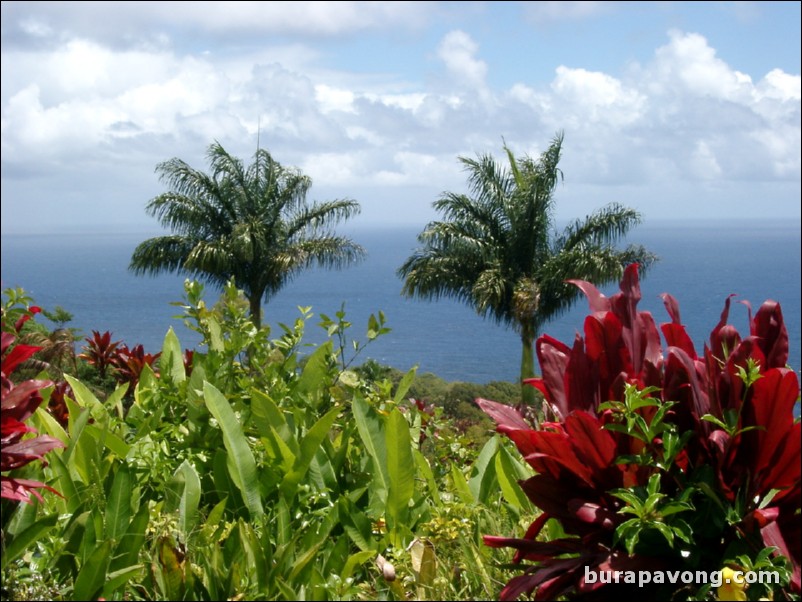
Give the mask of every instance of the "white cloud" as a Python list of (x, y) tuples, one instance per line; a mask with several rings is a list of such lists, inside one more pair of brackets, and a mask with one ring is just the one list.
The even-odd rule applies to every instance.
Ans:
[(637, 121), (642, 118), (646, 103), (646, 97), (637, 90), (625, 87), (620, 81), (606, 74), (579, 69), (570, 69), (561, 65), (556, 71), (556, 77), (551, 85), (556, 98), (552, 103), (560, 106), (560, 110), (564, 115), (567, 107), (570, 116), (580, 124), (591, 122), (604, 122), (607, 126), (620, 127)]
[[(429, 39), (420, 54), (436, 58), (430, 78), (415, 79), (384, 71), (381, 57), (371, 57), (370, 68), (336, 63), (327, 53), (328, 46), (291, 38), (268, 38), (263, 45), (217, 46), (212, 38), (199, 37), (194, 51), (175, 49), (176, 31), (162, 44), (120, 46), (72, 33), (81, 24), (72, 20), (70, 31), (58, 29), (54, 17), (27, 16), (26, 35), (50, 38), (51, 48), (5, 45), (2, 57), (2, 138), (4, 191), (14, 179), (35, 182), (38, 190), (67, 179), (77, 187), (76, 164), (90, 183), (95, 169), (99, 178), (133, 181), (121, 194), (136, 213), (158, 187), (152, 167), (175, 155), (202, 169), (205, 147), (216, 139), (244, 160), (252, 155), (256, 138), (283, 163), (299, 166), (314, 179), (315, 189), (345, 191), (358, 199), (365, 186), (384, 191), (381, 210), (390, 212), (385, 198), (406, 198), (405, 187), (415, 187), (418, 206), (427, 205), (443, 190), (464, 189), (465, 180), (456, 156), (480, 152), (501, 153), (502, 136), (516, 153), (540, 154), (556, 130), (565, 129), (564, 161), (565, 190), (620, 187), (638, 188), (646, 204), (661, 210), (656, 200), (674, 187), (737, 181), (782, 182), (798, 191), (800, 174), (800, 76), (776, 68), (754, 80), (723, 60), (702, 34), (672, 31), (647, 62), (620, 73), (544, 61), (537, 68), (554, 74), (548, 84), (534, 83), (523, 69), (516, 83), (506, 88), (490, 87), (488, 74), (496, 66), (468, 31), (446, 26), (438, 39)], [(296, 25), (283, 22), (294, 3), (264, 3), (264, 15), (249, 3), (233, 4), (226, 24), (214, 18), (231, 3), (191, 12), (197, 29), (209, 28), (233, 37), (239, 26), (288, 31), (297, 26), (309, 33), (328, 26), (331, 32), (370, 27), (397, 10), (400, 25), (409, 24), (433, 6), (416, 7), (411, 3), (363, 3), (342, 3), (336, 16), (326, 2)], [(146, 37), (151, 41), (179, 26), (176, 3), (154, 3), (161, 27)], [(605, 9), (590, 2), (540, 8), (553, 11), (553, 18), (594, 14)], [(577, 213), (600, 206), (598, 193), (571, 206)]]
[(487, 66), (485, 62), (475, 58), (479, 48), (469, 35), (461, 31), (452, 31), (445, 36), (438, 47), (438, 55), (445, 64), (449, 72), (456, 77), (460, 84), (477, 88), (484, 88), (487, 71)]

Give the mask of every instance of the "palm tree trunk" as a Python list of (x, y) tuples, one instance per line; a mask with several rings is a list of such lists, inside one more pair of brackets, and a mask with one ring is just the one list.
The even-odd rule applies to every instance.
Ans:
[(250, 318), (258, 330), (261, 327), (262, 315), (262, 308), (261, 304), (263, 293), (263, 291), (256, 294), (252, 293), (248, 298), (250, 309)]
[(522, 389), (522, 404), (530, 406), (534, 404), (536, 399), (535, 390), (533, 386), (522, 383), (526, 379), (535, 377), (534, 356), (534, 345), (537, 334), (536, 329), (533, 324), (529, 324), (522, 324), (521, 332), (522, 352), (520, 376)]

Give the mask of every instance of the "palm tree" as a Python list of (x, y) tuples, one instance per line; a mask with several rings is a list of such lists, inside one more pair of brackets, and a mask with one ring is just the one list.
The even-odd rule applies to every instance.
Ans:
[[(499, 164), (491, 155), (479, 155), (476, 159), (459, 157), (467, 172), (471, 195), (446, 192), (433, 204), (445, 219), (429, 223), (417, 239), (423, 245), (411, 255), (397, 271), (404, 280), (402, 295), (430, 299), (446, 296), (458, 299), (474, 307), (479, 314), (516, 328), (522, 343), (521, 380), (534, 376), (533, 345), (545, 323), (570, 308), (580, 293), (576, 287), (566, 283), (566, 279), (581, 279), (600, 284), (618, 280), (627, 264), (637, 261), (645, 268), (655, 260), (655, 256), (639, 245), (617, 250), (613, 244), (640, 221), (640, 215), (632, 209), (612, 204), (570, 224), (560, 234), (554, 230), (554, 189), (563, 176), (559, 166), (564, 133), (559, 132), (544, 153), (536, 160), (526, 156), (519, 160), (504, 143), (509, 167)], [(534, 402), (534, 389), (523, 386), (524, 401)]]
[(315, 264), (327, 267), (343, 267), (362, 258), (365, 250), (349, 239), (332, 233), (332, 225), (359, 213), (359, 204), (349, 198), (308, 205), (306, 196), (312, 184), (311, 179), (296, 169), (282, 166), (264, 149), (257, 149), (252, 164), (246, 168), (240, 160), (231, 155), (216, 141), (208, 150), (210, 174), (198, 171), (176, 157), (160, 164), (155, 169), (170, 190), (150, 200), (145, 209), (174, 234), (144, 240), (134, 251), (129, 268), (137, 275), (182, 271), (222, 287), (232, 278), (248, 299), (251, 319), (258, 328), (261, 324), (262, 300), (267, 301), (300, 271)]

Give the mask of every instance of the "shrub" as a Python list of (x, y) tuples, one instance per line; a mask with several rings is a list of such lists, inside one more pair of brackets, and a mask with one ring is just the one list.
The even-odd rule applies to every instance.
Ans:
[[(535, 344), (543, 376), (529, 382), (544, 394), (549, 421), (535, 428), (512, 407), (481, 399), (478, 404), (497, 424), (497, 430), (510, 438), (537, 474), (520, 484), (529, 499), (543, 511), (521, 538), (485, 536), (488, 546), (515, 548), (514, 564), (529, 561), (523, 574), (510, 579), (500, 596), (511, 601), (526, 593), (542, 600), (562, 596), (589, 598), (614, 595), (630, 587), (647, 599), (702, 598), (710, 594), (710, 585), (651, 584), (642, 588), (626, 583), (609, 583), (609, 571), (664, 570), (773, 570), (782, 578), (776, 587), (755, 585), (737, 594), (752, 599), (771, 594), (776, 599), (800, 593), (800, 423), (792, 417), (800, 386), (795, 373), (787, 367), (788, 339), (779, 303), (767, 300), (753, 317), (749, 306), (749, 334), (743, 337), (728, 322), (731, 298), (727, 298), (722, 315), (701, 355), (697, 353), (681, 322), (677, 300), (665, 293), (663, 300), (671, 321), (660, 326), (667, 345), (662, 349), (659, 332), (650, 313), (636, 311), (641, 295), (636, 265), (630, 265), (620, 284), (621, 291), (608, 299), (588, 282), (572, 281), (587, 295), (592, 313), (585, 319), (583, 334), (570, 346), (544, 335)], [(560, 536), (542, 542), (545, 525), (554, 525)]]

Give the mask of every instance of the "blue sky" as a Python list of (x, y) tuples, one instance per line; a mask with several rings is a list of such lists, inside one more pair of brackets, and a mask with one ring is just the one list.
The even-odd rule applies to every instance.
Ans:
[(557, 191), (557, 218), (581, 217), (613, 201), (637, 208), (647, 223), (671, 220), (782, 218), (800, 221), (800, 2), (18, 2), (2, 2), (2, 233), (97, 230), (153, 231), (158, 225), (143, 212), (147, 201), (164, 190), (153, 168), (174, 156), (205, 170), (205, 150), (214, 139), (247, 162), (260, 141), (280, 162), (298, 167), (314, 179), (309, 200), (355, 198), (363, 207), (355, 225), (401, 224), (422, 226), (437, 215), (431, 206), (441, 192), (467, 190), (458, 157), (490, 152), (501, 159), (502, 139), (518, 154), (538, 155), (560, 129), (565, 132), (562, 185)]

